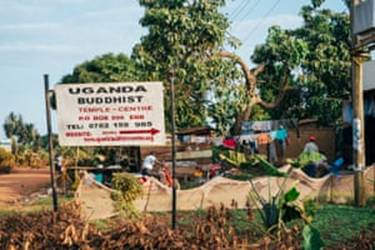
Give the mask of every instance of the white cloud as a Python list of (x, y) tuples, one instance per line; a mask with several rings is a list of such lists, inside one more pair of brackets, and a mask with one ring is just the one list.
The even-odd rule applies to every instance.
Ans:
[(4, 44), (0, 44), (0, 52), (42, 52), (57, 53), (55, 52), (62, 53), (73, 53), (81, 51), (78, 47), (70, 46), (63, 44), (52, 44), (20, 43), (6, 43)]
[(25, 32), (46, 31), (53, 30), (60, 27), (62, 25), (55, 23), (19, 23), (15, 24), (6, 24), (0, 25), (0, 31), (4, 31), (21, 32)]

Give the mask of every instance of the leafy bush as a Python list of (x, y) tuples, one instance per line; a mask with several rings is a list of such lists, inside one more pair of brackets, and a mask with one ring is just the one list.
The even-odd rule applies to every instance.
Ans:
[(15, 161), (14, 157), (11, 153), (6, 151), (5, 149), (1, 148), (0, 149), (0, 174), (9, 173), (10, 173), (11, 169), (15, 166)]
[[(321, 239), (319, 231), (311, 225), (312, 217), (317, 209), (314, 202), (307, 202), (303, 204), (299, 203), (297, 200), (300, 194), (294, 186), (286, 192), (282, 188), (276, 196), (270, 196), (268, 201), (262, 198), (258, 192), (254, 189), (254, 194), (249, 193), (249, 198), (253, 200), (255, 205), (259, 202), (262, 206), (258, 209), (264, 225), (269, 233), (275, 233), (280, 241), (282, 237), (282, 233), (292, 230), (288, 228), (288, 223), (293, 221), (300, 220), (304, 221), (303, 234), (303, 243), (304, 249), (313, 250), (317, 249), (318, 250), (324, 246), (324, 242)], [(306, 206), (308, 206), (308, 212), (306, 212)]]
[(143, 194), (143, 189), (142, 185), (138, 182), (137, 178), (132, 175), (125, 173), (119, 173), (113, 175), (112, 183), (112, 187), (115, 191), (112, 194), (112, 199), (116, 202), (115, 206), (118, 211), (122, 214), (127, 217), (137, 217), (138, 213), (133, 203), (135, 200)]
[(272, 164), (266, 160), (264, 156), (256, 154), (247, 158), (245, 154), (240, 152), (227, 150), (219, 155), (219, 157), (222, 161), (227, 163), (232, 166), (238, 168), (242, 170), (255, 170), (263, 172), (263, 174), (268, 176), (283, 177), (287, 177), (287, 174), (280, 171)]
[(42, 150), (34, 151), (31, 149), (27, 149), (23, 148), (25, 149), (18, 150), (16, 157), (17, 165), (19, 167), (25, 167), (30, 168), (28, 167), (35, 168), (42, 168), (48, 166), (48, 154), (46, 151)]

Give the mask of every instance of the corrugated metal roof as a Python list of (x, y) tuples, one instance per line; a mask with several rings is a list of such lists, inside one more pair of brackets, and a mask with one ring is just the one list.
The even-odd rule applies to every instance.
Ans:
[(194, 128), (189, 128), (181, 129), (177, 131), (176, 130), (176, 134), (181, 135), (207, 135), (214, 131), (215, 130), (209, 127), (196, 127)]

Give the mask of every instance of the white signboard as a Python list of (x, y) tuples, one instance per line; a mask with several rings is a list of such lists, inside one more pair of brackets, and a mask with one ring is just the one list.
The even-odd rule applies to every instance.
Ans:
[(83, 84), (60, 84), (55, 87), (57, 106), (57, 117), (59, 137), (59, 144), (65, 146), (111, 146), (134, 145), (161, 145), (165, 144), (164, 110), (163, 103), (163, 86), (161, 82), (133, 82), (129, 83), (105, 83)]

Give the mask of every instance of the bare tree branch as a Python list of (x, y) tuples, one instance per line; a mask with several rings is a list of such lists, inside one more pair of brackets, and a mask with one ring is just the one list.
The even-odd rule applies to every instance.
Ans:
[(255, 86), (256, 84), (256, 80), (249, 69), (249, 67), (245, 61), (242, 58), (235, 54), (231, 52), (227, 51), (220, 51), (217, 55), (224, 58), (228, 58), (236, 62), (240, 65), (243, 72), (245, 76), (246, 82), (246, 86), (248, 90), (252, 90)]
[(256, 68), (251, 70), (253, 75), (256, 77), (261, 73), (264, 71), (265, 67), (263, 64), (261, 65), (260, 65)]
[(280, 105), (280, 104), (283, 100), (287, 92), (292, 89), (288, 84), (289, 82), (289, 74), (290, 72), (288, 68), (286, 67), (282, 84), (279, 92), (278, 95), (274, 101), (270, 103), (263, 101), (261, 97), (257, 95), (257, 99), (256, 104), (258, 104), (267, 109), (273, 109)]
[(242, 58), (231, 52), (227, 51), (221, 51), (217, 54), (219, 57), (231, 59), (236, 62), (240, 65), (243, 72), (245, 76), (247, 92), (250, 99), (248, 104), (247, 102), (245, 109), (238, 112), (235, 123), (233, 129), (234, 134), (239, 134), (241, 129), (241, 124), (243, 120), (248, 120), (251, 115), (252, 110), (254, 105), (260, 105), (265, 108), (272, 109), (276, 107), (281, 103), (285, 96), (287, 92), (291, 89), (288, 85), (290, 71), (286, 65), (284, 78), (280, 86), (280, 90), (274, 102), (269, 103), (262, 100), (259, 94), (256, 93), (257, 81), (257, 76), (264, 71), (265, 67), (264, 65), (260, 65), (254, 69), (250, 69), (246, 62)]

